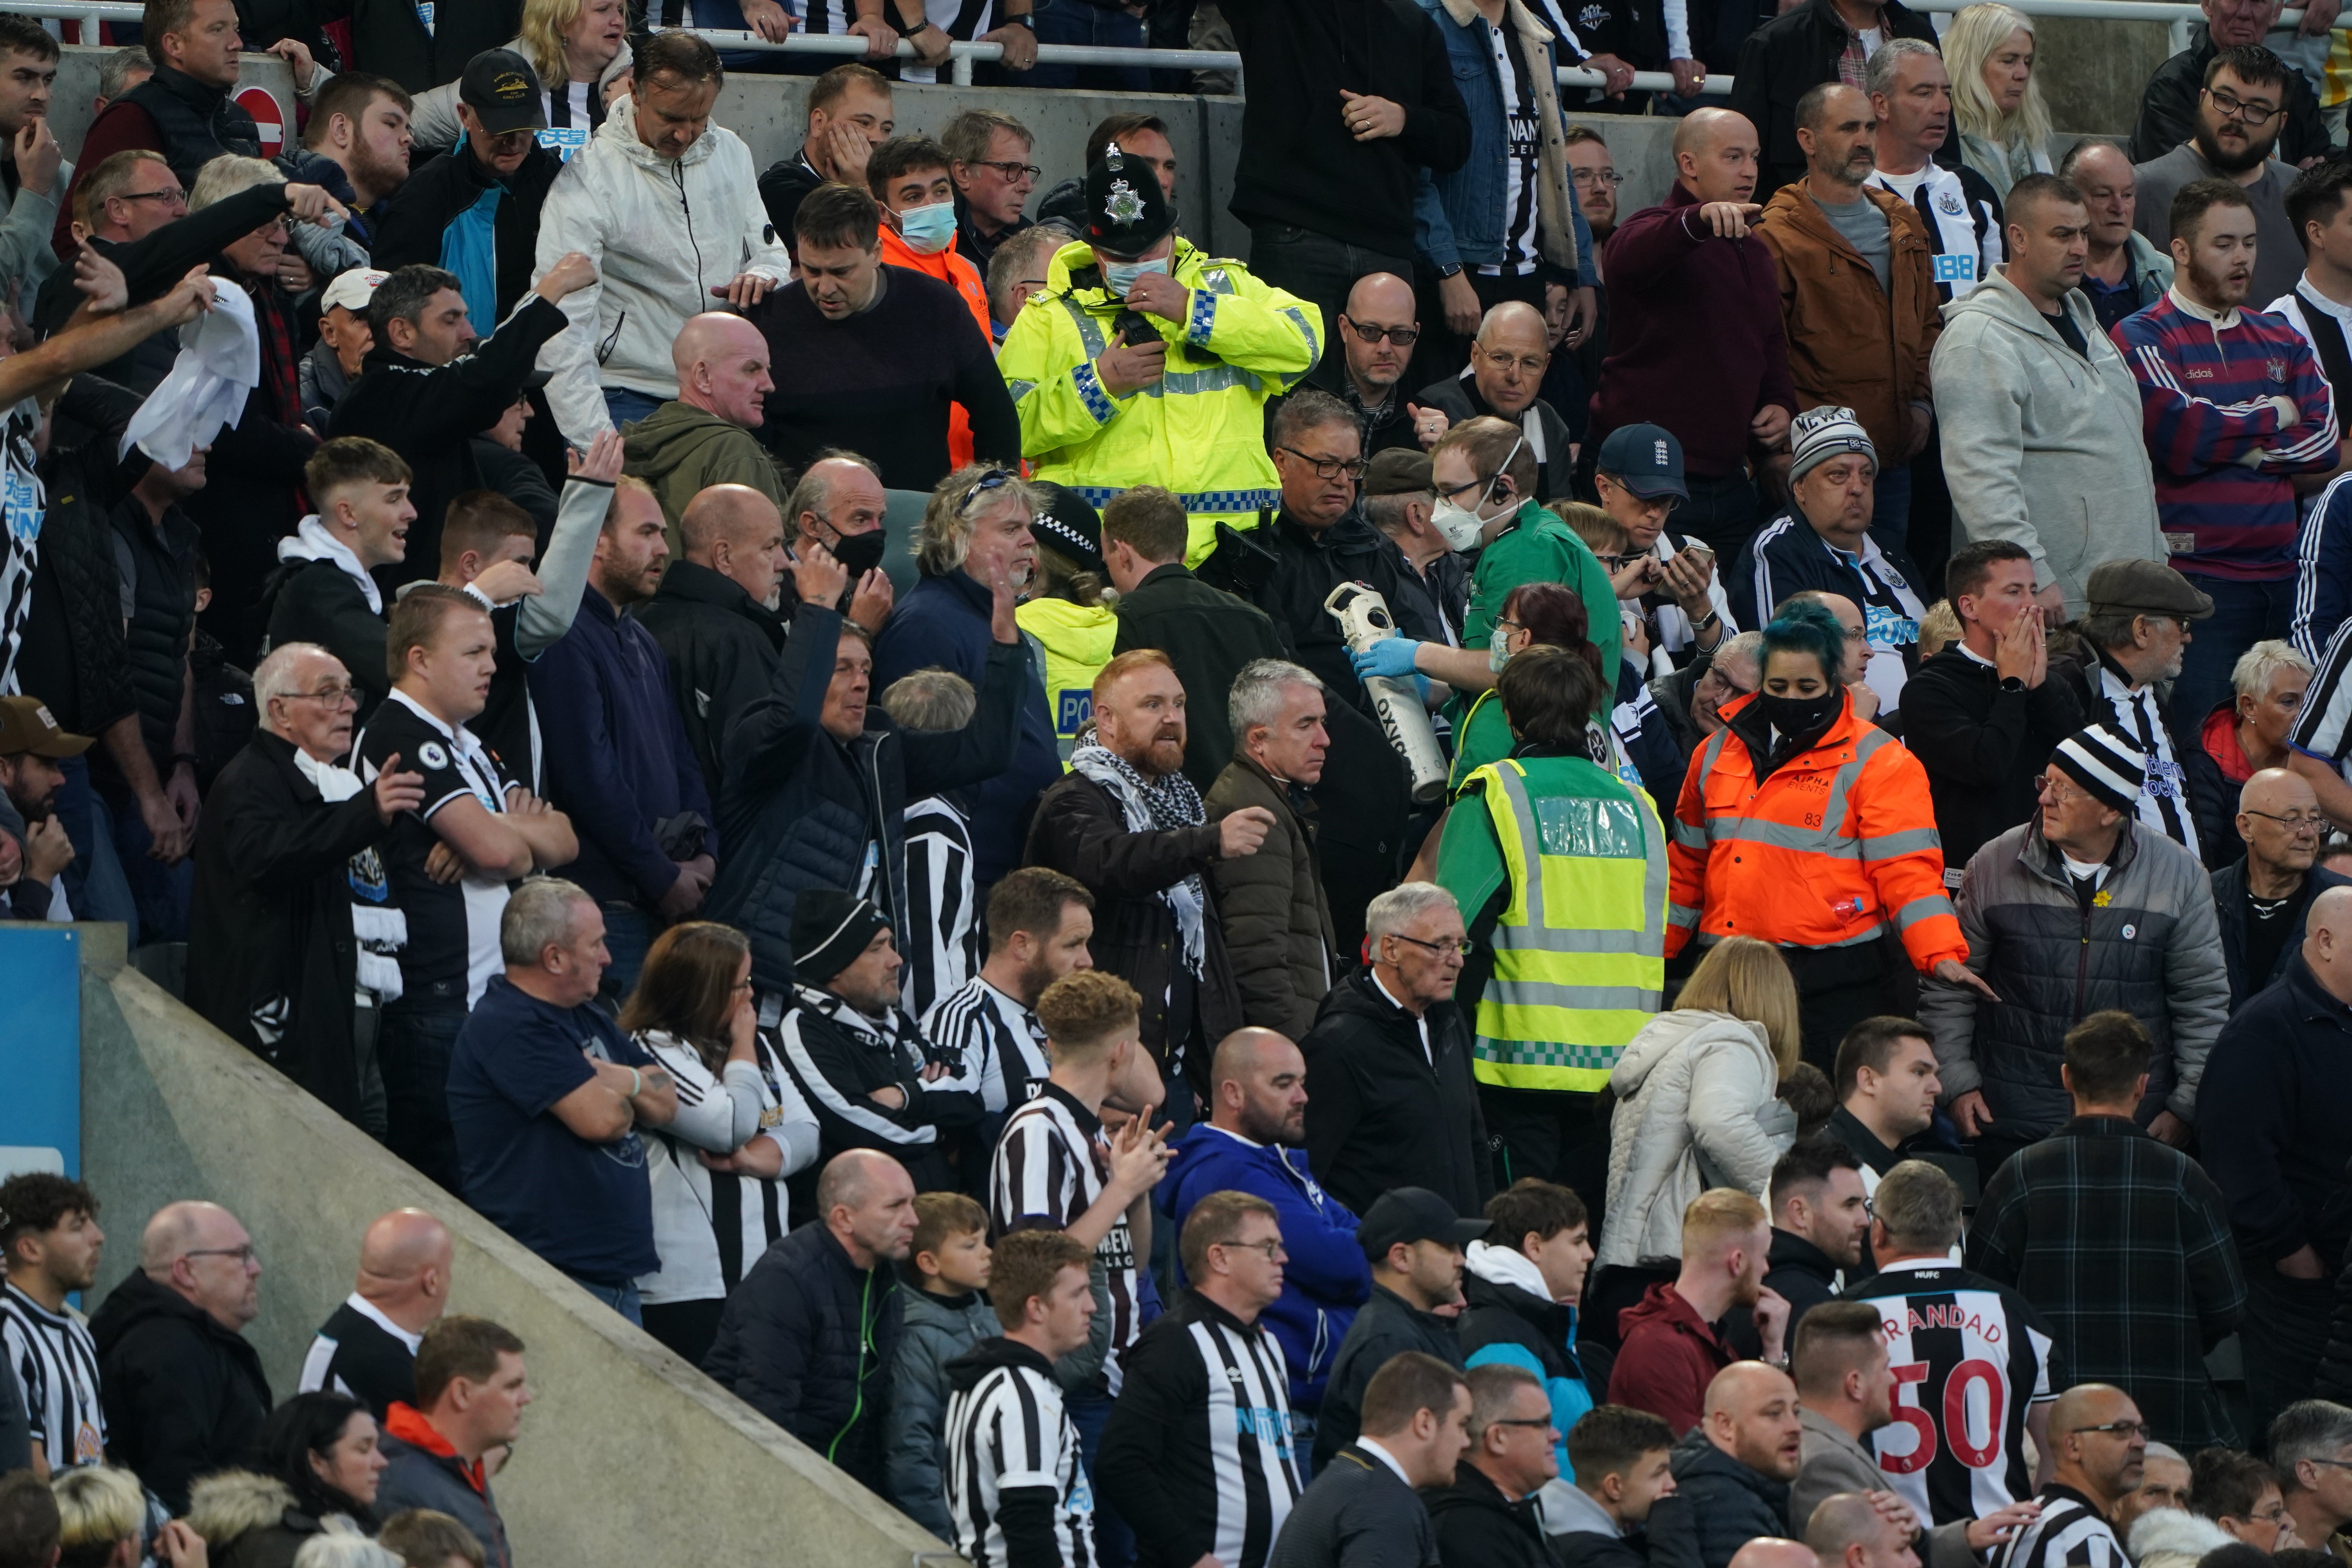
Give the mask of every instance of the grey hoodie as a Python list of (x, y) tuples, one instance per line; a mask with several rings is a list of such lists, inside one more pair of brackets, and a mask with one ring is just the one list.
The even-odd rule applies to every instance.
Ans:
[(2037, 588), (2056, 582), (2064, 590), (2068, 617), (2080, 616), (2086, 605), (2084, 584), (2092, 567), (2108, 559), (2166, 559), (2147, 455), (2143, 444), (2139, 389), (2122, 354), (2100, 330), (2087, 298), (2077, 289), (2066, 296), (2066, 311), (2085, 338), (2090, 358), (2075, 353), (2029, 298), (2007, 279), (2005, 263), (1972, 291), (1941, 308), (1946, 325), (1930, 360), (1946, 468), (1956, 518), (1967, 540), (2005, 539), (2024, 546), (2034, 558)]

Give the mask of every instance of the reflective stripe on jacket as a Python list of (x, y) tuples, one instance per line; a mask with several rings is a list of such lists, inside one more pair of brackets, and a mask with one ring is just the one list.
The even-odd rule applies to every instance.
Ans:
[(1009, 329), (998, 361), (1018, 411), (1024, 457), (1032, 460), (1034, 479), (1069, 485), (1097, 508), (1134, 485), (1161, 485), (1176, 492), (1192, 521), (1186, 565), (1197, 565), (1215, 545), (1215, 522), (1252, 528), (1260, 510), (1279, 505), (1279, 481), (1265, 446), (1265, 405), (1297, 385), (1320, 357), (1325, 324), (1317, 307), (1256, 279), (1237, 260), (1212, 258), (1179, 237), (1168, 263), (1171, 275), (1192, 292), (1185, 321), (1140, 317), (1169, 345), (1162, 379), (1123, 397), (1114, 397), (1097, 379), (1094, 363), (1108, 348), (1128, 307), (1104, 287), (1092, 250), (1082, 242), (1064, 246), (1050, 261), (1047, 289), (1031, 300)]
[(1570, 757), (1538, 760), (1539, 798), (1530, 798), (1528, 764), (1513, 759), (1487, 765), (1475, 773), (1507, 873), (1508, 895), (1493, 931), (1493, 972), (1476, 1008), (1474, 1072), (1480, 1082), (1508, 1088), (1594, 1092), (1606, 1086), (1624, 1047), (1659, 1008), (1664, 981), (1664, 912), (1670, 868), (1664, 832), (1646, 798), (1590, 763)]
[[(1666, 953), (1677, 954), (1696, 931), (1715, 938), (1742, 934), (1784, 945), (1810, 948), (1852, 945), (1877, 940), (1891, 922), (1916, 969), (1927, 973), (1944, 958), (1964, 961), (1969, 953), (1953, 905), (1944, 890), (1942, 853), (1925, 769), (1894, 737), (1855, 716), (1848, 695), (1840, 717), (1813, 746), (1759, 779), (1748, 745), (1727, 727), (1712, 736), (1686, 776), (1672, 826), (1673, 891)], [(1752, 695), (1720, 710), (1727, 721), (1757, 700)]]

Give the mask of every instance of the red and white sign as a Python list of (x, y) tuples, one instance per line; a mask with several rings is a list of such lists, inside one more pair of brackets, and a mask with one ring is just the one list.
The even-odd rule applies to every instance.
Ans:
[(284, 113), (277, 100), (267, 89), (257, 86), (248, 86), (236, 93), (236, 101), (254, 118), (259, 132), (260, 155), (264, 158), (275, 158), (282, 151), (286, 139)]

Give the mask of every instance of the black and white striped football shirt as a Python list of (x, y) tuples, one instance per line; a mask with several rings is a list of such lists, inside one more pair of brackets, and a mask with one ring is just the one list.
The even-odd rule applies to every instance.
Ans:
[(993, 1115), (1029, 1100), (1051, 1071), (1045, 1029), (1033, 1010), (976, 974), (960, 989), (940, 1000), (922, 1019), (922, 1032), (940, 1051), (960, 1053), (963, 1065), (955, 1081), (957, 1088), (980, 1094), (983, 1109)]
[(20, 1385), (34, 1442), (43, 1447), (52, 1472), (103, 1462), (107, 1430), (101, 1405), (98, 1357), (91, 1334), (83, 1320), (69, 1309), (53, 1313), (12, 1284), (0, 1288), (0, 1345), (5, 1345), (7, 1365)]
[(945, 1412), (946, 1501), (955, 1528), (957, 1550), (976, 1568), (1043, 1568), (1033, 1553), (1007, 1542), (1004, 1513), (1007, 1493), (1052, 1489), (1051, 1526), (1054, 1547), (1062, 1568), (1092, 1568), (1095, 1559), (1092, 1528), (1093, 1498), (1081, 1459), (1079, 1440), (1047, 1359), (1029, 1347), (1001, 1338), (985, 1341), (950, 1367), (954, 1386)]
[(2130, 1568), (2130, 1560), (2104, 1515), (2085, 1496), (2054, 1482), (2037, 1494), (2043, 1510), (2036, 1521), (2021, 1528), (1996, 1552), (1990, 1568)]
[(908, 805), (903, 819), (908, 907), (898, 944), (904, 962), (901, 977), (903, 1005), (911, 1016), (921, 1019), (942, 998), (957, 992), (980, 968), (977, 902), (968, 816), (945, 796), (930, 796)]
[[(1066, 1229), (1099, 1198), (1107, 1183), (1097, 1152), (1102, 1127), (1097, 1116), (1050, 1079), (1007, 1119), (991, 1161), (988, 1204), (992, 1232), (1000, 1235), (1024, 1228)], [(1122, 1386), (1122, 1358), (1139, 1332), (1138, 1269), (1131, 1229), (1123, 1212), (1095, 1249), (1106, 1273), (1113, 1317), (1109, 1342), (1101, 1369), (1102, 1391), (1115, 1397)]]
[(1124, 1366), (1124, 1389), (1108, 1423), (1097, 1464), (1105, 1499), (1139, 1537), (1158, 1543), (1150, 1560), (1186, 1563), (1212, 1554), (1226, 1568), (1261, 1568), (1305, 1485), (1287, 1398), (1288, 1376), (1284, 1352), (1262, 1321), (1247, 1325), (1197, 1291), (1188, 1290), (1138, 1340)]
[(2336, 628), (2318, 661), (2317, 669), (2305, 695), (2289, 740), (2293, 748), (2343, 769), (2352, 750), (2352, 619)]
[(2133, 689), (2102, 655), (2089, 674), (2094, 700), (2088, 717), (2092, 722), (2109, 721), (2135, 741), (2147, 757), (2146, 783), (2137, 807), (2137, 819), (2197, 854), (2199, 844), (2189, 795), (2186, 773), (2177, 757), (2154, 683)]

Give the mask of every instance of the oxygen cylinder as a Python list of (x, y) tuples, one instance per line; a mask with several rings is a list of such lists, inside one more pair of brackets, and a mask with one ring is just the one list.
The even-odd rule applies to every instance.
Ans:
[[(1414, 681), (1376, 678), (1363, 681), (1390, 742), (1404, 760), (1410, 775), (1411, 798), (1415, 805), (1436, 804), (1444, 796), (1448, 770)], [(1340, 583), (1325, 600), (1325, 609), (1339, 624), (1343, 637), (1351, 651), (1365, 652), (1374, 644), (1398, 634), (1383, 595), (1365, 584)]]

